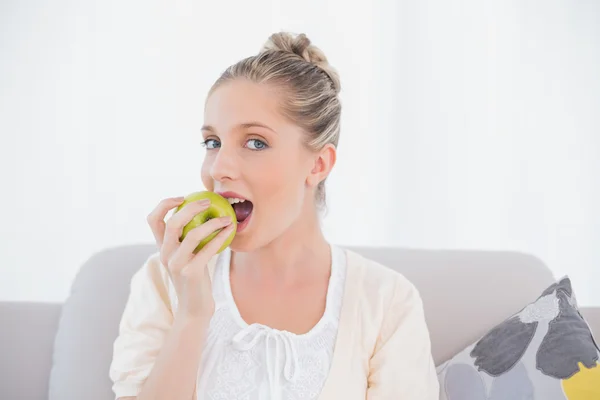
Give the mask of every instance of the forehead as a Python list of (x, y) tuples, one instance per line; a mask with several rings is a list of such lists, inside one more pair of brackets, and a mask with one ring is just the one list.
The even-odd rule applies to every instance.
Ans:
[(205, 124), (213, 126), (218, 130), (227, 130), (233, 126), (252, 121), (262, 122), (268, 125), (284, 125), (288, 123), (280, 112), (279, 105), (279, 95), (275, 89), (265, 84), (259, 84), (243, 79), (236, 79), (220, 86), (207, 98), (204, 113)]

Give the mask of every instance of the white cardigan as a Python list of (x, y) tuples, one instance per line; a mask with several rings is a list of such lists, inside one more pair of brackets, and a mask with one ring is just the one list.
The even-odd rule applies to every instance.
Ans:
[[(336, 340), (330, 369), (319, 399), (324, 400), (439, 400), (439, 385), (431, 352), (430, 336), (425, 321), (421, 298), (415, 286), (399, 273), (346, 249), (347, 267), (343, 299)], [(165, 268), (160, 262), (158, 254), (153, 254), (131, 280), (131, 292), (120, 323), (119, 334), (114, 344), (113, 360), (110, 367), (110, 375), (116, 397), (136, 396), (148, 376), (173, 321), (173, 311), (176, 304), (176, 296)], [(207, 266), (213, 277), (217, 256)]]

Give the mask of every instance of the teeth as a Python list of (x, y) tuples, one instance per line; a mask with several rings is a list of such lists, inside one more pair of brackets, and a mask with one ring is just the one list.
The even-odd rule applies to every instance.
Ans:
[(245, 199), (235, 198), (227, 198), (228, 202), (233, 205), (233, 204), (238, 203), (242, 203), (246, 200)]

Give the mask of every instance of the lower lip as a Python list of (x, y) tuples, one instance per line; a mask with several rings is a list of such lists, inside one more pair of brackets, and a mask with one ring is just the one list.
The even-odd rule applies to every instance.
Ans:
[(242, 222), (237, 224), (237, 228), (236, 229), (237, 233), (238, 233), (244, 230), (248, 224), (252, 216), (253, 212), (251, 212), (246, 219)]

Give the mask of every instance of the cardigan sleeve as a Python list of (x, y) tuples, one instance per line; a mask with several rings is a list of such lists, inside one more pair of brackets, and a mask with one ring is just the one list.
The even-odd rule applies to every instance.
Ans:
[(431, 352), (430, 334), (427, 327), (421, 298), (416, 288), (407, 279), (401, 278), (395, 286), (394, 294), (385, 316), (373, 354), (370, 360), (368, 381), (367, 400), (386, 400), (390, 399), (405, 400), (439, 400), (439, 386), (435, 366)]
[(137, 396), (150, 373), (173, 322), (173, 317), (167, 281), (168, 277), (157, 256), (151, 256), (133, 276), (130, 283), (130, 292), (120, 321), (118, 335), (113, 344), (113, 354), (109, 372), (109, 376), (113, 383), (112, 388), (116, 398), (131, 396)]

